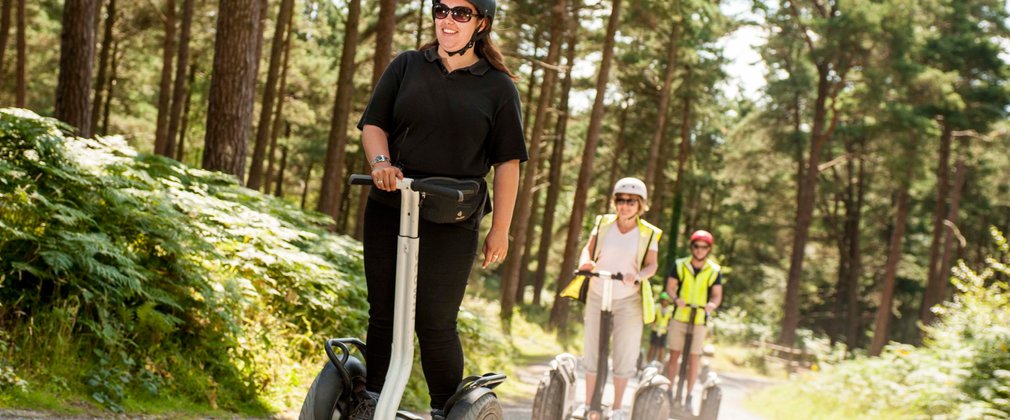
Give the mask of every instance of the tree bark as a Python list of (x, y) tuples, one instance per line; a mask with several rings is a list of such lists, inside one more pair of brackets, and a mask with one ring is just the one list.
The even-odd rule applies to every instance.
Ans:
[(948, 121), (943, 121), (943, 130), (940, 140), (938, 154), (938, 163), (936, 171), (937, 183), (937, 195), (933, 213), (933, 228), (929, 256), (926, 288), (924, 292), (920, 307), (920, 320), (924, 325), (928, 325), (936, 318), (930, 309), (941, 300), (941, 292), (946, 282), (946, 277), (940, 273), (940, 255), (943, 235), (946, 228), (943, 223), (950, 189), (950, 173), (949, 163), (953, 129)]
[(179, 138), (176, 151), (175, 159), (180, 162), (184, 162), (185, 152), (185, 143), (190, 115), (193, 87), (195, 79), (196, 64), (189, 64), (189, 72), (188, 81), (186, 89), (184, 108), (181, 118), (181, 125), (179, 131)]
[[(943, 247), (940, 260), (940, 268), (937, 274), (938, 280), (934, 306), (947, 299), (947, 288), (951, 274), (951, 265), (956, 245), (959, 250), (961, 246), (960, 242), (955, 245), (955, 234), (957, 230), (958, 216), (962, 195), (968, 169), (964, 154), (968, 153), (966, 141), (962, 137), (962, 150), (956, 161), (954, 182), (950, 197), (950, 206), (946, 217)], [(950, 226), (946, 226), (949, 221)]]
[(260, 115), (247, 182), (247, 187), (254, 190), (259, 190), (263, 184), (264, 158), (270, 138), (271, 130), (271, 117), (274, 110), (274, 104), (281, 64), (283, 58), (286, 29), (290, 23), (293, 13), (294, 0), (282, 0), (276, 22), (275, 30), (271, 44), (271, 51), (267, 79), (263, 92), (263, 98), (260, 110)]
[(544, 287), (551, 246), (554, 242), (554, 226), (555, 212), (561, 189), (561, 172), (564, 161), (564, 155), (565, 143), (569, 113), (568, 101), (572, 85), (572, 78), (571, 74), (575, 56), (578, 38), (578, 9), (581, 1), (576, 0), (571, 11), (571, 24), (567, 25), (566, 70), (565, 77), (561, 86), (561, 93), (551, 158), (547, 194), (543, 208), (543, 215), (537, 262), (537, 271), (534, 279), (533, 304), (539, 306), (541, 302), (541, 294)]
[[(846, 216), (844, 232), (846, 237), (848, 268), (846, 275), (846, 293), (847, 309), (846, 332), (846, 345), (850, 351), (859, 347), (861, 311), (859, 297), (862, 293), (859, 283), (862, 272), (860, 241), (860, 231), (862, 211), (865, 199), (865, 161), (862, 154), (863, 150), (863, 140), (860, 138), (858, 152), (853, 148), (848, 152), (855, 157), (850, 158), (849, 171), (851, 179), (849, 193), (852, 197), (846, 201)], [(858, 158), (858, 167), (850, 162)], [(854, 171), (856, 176), (851, 176)]]
[[(621, 171), (620, 158), (626, 147), (625, 133), (630, 104), (624, 103), (622, 107), (618, 125), (618, 132), (615, 139), (615, 145), (610, 167), (609, 176), (607, 186), (610, 187), (615, 185)], [(604, 200), (601, 210), (601, 212), (606, 212), (609, 205), (609, 200)], [(630, 166), (631, 164), (630, 159), (626, 163)]]
[[(345, 40), (341, 56), (340, 67), (331, 120), (331, 124), (317, 211), (330, 215), (335, 221), (339, 220), (341, 207), (340, 199), (343, 195), (344, 178), (343, 173), (347, 140), (348, 121), (351, 110), (354, 90), (353, 78), (355, 73), (354, 60), (357, 50), (358, 24), (360, 16), (360, 0), (350, 0), (344, 36)], [(337, 229), (336, 222), (331, 228)]]
[[(502, 288), (501, 318), (510, 321), (521, 274), (525, 274), (527, 268), (520, 266), (526, 252), (527, 230), (532, 213), (532, 206), (523, 204), (530, 203), (539, 170), (542, 138), (547, 122), (547, 111), (553, 99), (554, 85), (557, 78), (557, 71), (544, 66), (543, 75), (529, 150), (529, 155), (522, 181), (517, 203), (521, 203), (518, 207), (513, 226), (513, 251), (509, 253)], [(547, 64), (554, 67), (558, 62), (565, 29), (566, 0), (555, 0), (551, 8), (551, 26), (548, 53), (546, 59)]]
[[(90, 124), (90, 130), (93, 134), (98, 132), (99, 119), (102, 114), (101, 110), (103, 102), (103, 91), (106, 91), (107, 75), (109, 56), (113, 42), (113, 32), (116, 14), (116, 0), (109, 0), (104, 27), (103, 38), (99, 55), (99, 61), (96, 79), (94, 86), (94, 95), (92, 109), (92, 114)], [(2, 50), (2, 45), (0, 45), (0, 50)], [(106, 134), (103, 130), (101, 134)]]
[(530, 262), (533, 257), (533, 250), (535, 239), (536, 216), (540, 208), (542, 193), (539, 191), (540, 185), (534, 186), (534, 193), (532, 197), (530, 216), (526, 231), (526, 242), (524, 247), (525, 251), (522, 256), (519, 266), (518, 286), (515, 298), (518, 305), (524, 304), (525, 290), (526, 286), (529, 284), (530, 276), (529, 266)]
[(670, 38), (668, 42), (666, 72), (660, 94), (659, 106), (657, 110), (657, 118), (655, 130), (650, 145), (647, 165), (644, 180), (646, 186), (650, 186), (654, 185), (655, 177), (655, 173), (657, 169), (659, 157), (659, 151), (665, 132), (667, 112), (672, 84), (677, 69), (678, 47), (678, 29), (683, 22), (680, 20), (672, 20), (673, 24), (671, 28)]
[(90, 124), (90, 92), (92, 84), (92, 72), (96, 42), (96, 21), (101, 4), (99, 0), (66, 0), (64, 4), (61, 40), (60, 65), (54, 113), (56, 118), (73, 126), (81, 137), (91, 137)]
[[(14, 4), (14, 0), (3, 0), (2, 4), (0, 4), (0, 75), (4, 67), (4, 60), (7, 44), (9, 37), (11, 22), (11, 16), (12, 8)], [(7, 83), (5, 78), (4, 80), (0, 80), (0, 89)]]
[(881, 293), (880, 304), (876, 313), (874, 333), (870, 349), (870, 356), (878, 356), (886, 343), (888, 338), (894, 291), (896, 282), (897, 267), (900, 262), (902, 243), (905, 229), (908, 210), (909, 185), (902, 186), (898, 194), (896, 214), (886, 262), (883, 286)]
[(418, 0), (418, 4), (417, 25), (415, 45), (415, 49), (419, 49), (423, 42), (423, 37), (425, 28), (426, 14), (425, 0)]
[(205, 143), (202, 164), (203, 169), (222, 171), (233, 175), (241, 182), (244, 178), (244, 166), (247, 143), (250, 135), (253, 106), (255, 98), (256, 76), (258, 57), (256, 53), (259, 28), (260, 0), (220, 0), (217, 27), (214, 58), (207, 115)]
[[(376, 44), (373, 65), (372, 86), (373, 91), (379, 79), (391, 60), (393, 36), (395, 31), (396, 16), (395, 11), (397, 0), (379, 0), (379, 14), (376, 32)], [(355, 229), (353, 237), (360, 240), (363, 236), (364, 222), (364, 210), (371, 186), (362, 186), (358, 194), (357, 208)], [(361, 157), (358, 161), (362, 170), (369, 170), (369, 165), (365, 162), (363, 148), (358, 152)]]
[(288, 155), (288, 145), (281, 145), (281, 156), (278, 173), (276, 185), (274, 192), (274, 196), (279, 197), (283, 197), (283, 190), (284, 182), (283, 182), (285, 174)]
[[(684, 179), (689, 162), (690, 154), (692, 118), (691, 107), (691, 96), (685, 92), (681, 111), (680, 140), (677, 159), (677, 170), (672, 193), (673, 199), (668, 244), (668, 258), (678, 258), (678, 239), (683, 235), (679, 235), (679, 226), (683, 211)], [(687, 77), (691, 77), (690, 67), (687, 67)]]
[(22, 108), (26, 107), (26, 32), (27, 20), (25, 8), (25, 0), (17, 0), (17, 21), (16, 52), (17, 56), (16, 77), (16, 98), (15, 103), (17, 107)]
[(154, 152), (160, 155), (169, 156), (170, 150), (167, 143), (168, 127), (171, 103), (173, 63), (176, 45), (175, 32), (176, 9), (174, 0), (165, 0), (165, 8), (163, 16), (164, 22), (164, 33), (161, 76), (159, 88), (158, 103), (158, 111), (156, 123), (156, 130)]
[(568, 301), (560, 296), (560, 293), (567, 284), (567, 277), (576, 266), (586, 202), (593, 169), (593, 163), (603, 121), (604, 101), (614, 52), (615, 36), (620, 19), (621, 0), (613, 0), (612, 10), (608, 20), (607, 30), (600, 69), (596, 84), (596, 96), (593, 105), (586, 143), (583, 150), (581, 166), (569, 224), (563, 261), (554, 305), (551, 312), (549, 326), (555, 328), (564, 324), (568, 316)]
[(194, 0), (183, 0), (183, 14), (180, 29), (175, 69), (176, 73), (174, 77), (172, 97), (171, 101), (168, 126), (164, 140), (164, 156), (174, 156), (177, 150), (177, 140), (183, 106), (187, 96), (186, 83), (186, 75), (189, 65), (189, 48), (191, 27), (194, 11)]
[(119, 51), (119, 41), (114, 39), (113, 38), (112, 47), (112, 52), (111, 65), (105, 102), (103, 109), (102, 125), (101, 132), (104, 133), (108, 133), (109, 121), (111, 110), (111, 103), (115, 93), (115, 88), (118, 83), (118, 69), (119, 59), (121, 55)]
[(838, 113), (833, 113), (830, 125), (827, 118), (828, 110), (827, 101), (835, 99), (831, 91), (832, 82), (830, 77), (837, 77), (844, 80), (844, 73), (838, 74), (827, 64), (822, 62), (816, 64), (818, 75), (817, 95), (815, 103), (811, 141), (810, 155), (804, 173), (803, 181), (800, 185), (793, 243), (783, 311), (784, 313), (779, 341), (781, 345), (792, 346), (795, 341), (795, 333), (799, 323), (799, 292), (806, 246), (809, 236), (809, 230), (812, 222), (817, 183), (819, 174), (818, 168), (824, 147), (832, 136), (837, 123)]
[(306, 209), (307, 199), (309, 189), (309, 185), (311, 181), (313, 168), (313, 164), (309, 161), (307, 170), (303, 179), (303, 188), (302, 190), (300, 207), (302, 210)]
[[(528, 82), (525, 99), (523, 103), (528, 104), (532, 104), (533, 102), (537, 79), (537, 66), (535, 62), (531, 60), (530, 65), (530, 73), (528, 78)], [(538, 31), (534, 33), (532, 59), (537, 59), (539, 50), (541, 47), (543, 39), (542, 36), (542, 32)], [(530, 123), (531, 113), (525, 113), (523, 120), (523, 129), (530, 130)], [(527, 131), (526, 135), (531, 138), (531, 135)]]
[(292, 46), (293, 21), (287, 25), (287, 31), (285, 37), (284, 57), (283, 62), (277, 97), (277, 104), (272, 123), (273, 125), (270, 137), (270, 144), (267, 154), (267, 164), (263, 189), (264, 193), (269, 193), (272, 182), (276, 182), (274, 171), (277, 143), (282, 127), (287, 88), (287, 78), (289, 67), (290, 53)]

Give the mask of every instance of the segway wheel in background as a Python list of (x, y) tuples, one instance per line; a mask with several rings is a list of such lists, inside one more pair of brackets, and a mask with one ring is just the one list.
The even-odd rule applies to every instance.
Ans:
[(705, 389), (703, 396), (699, 418), (705, 420), (717, 420), (722, 396), (721, 390), (718, 386), (714, 386)]
[(649, 420), (666, 419), (670, 411), (671, 402), (667, 391), (661, 387), (657, 386), (652, 386), (637, 395), (633, 403), (631, 420)]
[(502, 420), (504, 417), (503, 410), (497, 397), (492, 393), (486, 393), (464, 409), (462, 405), (453, 408), (448, 415), (447, 420)]
[(341, 414), (348, 407), (341, 407), (345, 404), (337, 404), (337, 399), (344, 391), (344, 383), (333, 364), (328, 361), (313, 382), (306, 396), (298, 420), (330, 420), (334, 418), (342, 418)]
[(555, 376), (552, 371), (545, 372), (538, 385), (533, 404), (533, 408), (531, 420), (555, 420), (562, 419), (565, 401), (564, 390), (564, 385), (561, 379)]

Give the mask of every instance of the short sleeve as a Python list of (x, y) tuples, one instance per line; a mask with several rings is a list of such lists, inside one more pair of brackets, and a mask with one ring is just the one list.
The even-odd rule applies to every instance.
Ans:
[(679, 265), (680, 264), (675, 263), (672, 267), (668, 275), (668, 277), (674, 278), (675, 279), (680, 280), (678, 271)]
[(650, 244), (648, 248), (649, 251), (659, 251), (659, 243), (660, 235), (654, 235), (654, 236), (650, 242)]
[(488, 136), (487, 153), (488, 162), (493, 165), (513, 160), (526, 161), (528, 157), (525, 140), (520, 105), (521, 105), (518, 92), (513, 83), (509, 79), (511, 94), (501, 105), (495, 113), (493, 126)]
[(713, 284), (713, 286), (716, 285), (722, 285), (723, 282), (721, 270), (717, 273), (717, 276)]
[(358, 129), (363, 129), (364, 125), (374, 125), (380, 127), (387, 133), (393, 132), (394, 126), (394, 109), (401, 81), (406, 69), (409, 53), (401, 53), (385, 69), (376, 86), (369, 102), (357, 125)]

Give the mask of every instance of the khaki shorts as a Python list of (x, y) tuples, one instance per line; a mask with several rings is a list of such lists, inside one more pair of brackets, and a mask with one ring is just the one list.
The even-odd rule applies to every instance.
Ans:
[[(674, 351), (683, 351), (688, 324), (680, 321), (672, 320), (668, 328), (667, 339), (667, 348)], [(702, 354), (707, 330), (704, 325), (694, 325), (690, 354)]]

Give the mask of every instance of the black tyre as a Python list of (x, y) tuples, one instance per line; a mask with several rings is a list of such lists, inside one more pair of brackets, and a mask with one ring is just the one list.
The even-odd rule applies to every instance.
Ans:
[(340, 379), (339, 374), (331, 362), (327, 362), (319, 374), (314, 380), (306, 396), (299, 416), (299, 420), (332, 420), (334, 411), (337, 409), (337, 399), (343, 390), (343, 381)]
[(714, 387), (707, 388), (703, 395), (701, 410), (699, 414), (699, 417), (704, 420), (717, 420), (720, 407), (722, 394), (721, 389), (717, 386), (712, 386)]
[(564, 387), (562, 381), (550, 372), (547, 372), (538, 384), (538, 388), (534, 399), (531, 420), (557, 420), (562, 419), (565, 400), (565, 396), (563, 395)]
[(671, 404), (668, 394), (665, 390), (657, 386), (651, 386), (636, 395), (631, 416), (631, 420), (664, 420), (668, 418)]
[[(448, 419), (455, 420), (502, 420), (504, 417), (502, 408), (498, 399), (494, 394), (489, 392), (481, 396), (472, 404), (465, 408), (460, 405), (454, 406), (449, 414)], [(462, 412), (456, 412), (460, 409), (465, 410)]]

